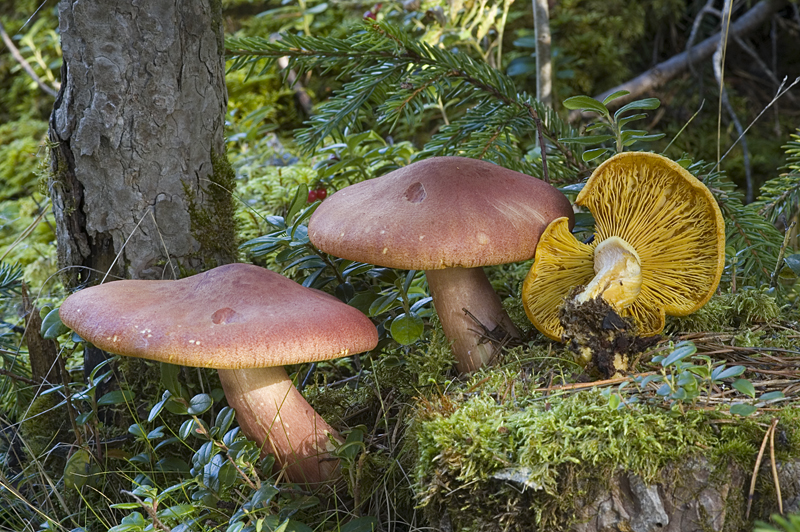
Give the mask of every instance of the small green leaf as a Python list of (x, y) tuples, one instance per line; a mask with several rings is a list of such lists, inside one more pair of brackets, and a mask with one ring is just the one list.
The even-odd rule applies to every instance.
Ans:
[(78, 449), (68, 460), (64, 469), (64, 483), (67, 488), (80, 489), (92, 479), (93, 474), (98, 473), (98, 468), (93, 464), (91, 454), (84, 449)]
[(800, 254), (794, 254), (784, 257), (784, 261), (787, 266), (796, 274), (794, 275), (800, 276)]
[(781, 399), (785, 397), (784, 393), (780, 391), (774, 391), (772, 392), (768, 392), (761, 395), (758, 399), (765, 402), (773, 401), (779, 399)]
[(731, 414), (738, 415), (743, 417), (747, 417), (757, 411), (756, 407), (752, 405), (742, 403), (738, 403), (731, 406), (730, 409)]
[(40, 332), (42, 337), (46, 339), (55, 339), (59, 336), (68, 332), (70, 329), (61, 322), (58, 308), (52, 310), (43, 318)]
[(104, 394), (97, 402), (97, 406), (104, 406), (120, 404), (132, 401), (134, 397), (133, 391), (129, 390), (117, 390)]
[(126, 510), (130, 510), (139, 508), (142, 506), (138, 503), (134, 502), (129, 502), (131, 503), (119, 503), (110, 505), (110, 509), (111, 508)]
[(694, 354), (697, 350), (695, 345), (691, 342), (681, 342), (676, 345), (674, 350), (663, 360), (661, 362), (662, 367), (666, 367), (674, 364)]
[(217, 415), (214, 425), (221, 433), (227, 432), (232, 424), (235, 418), (235, 410), (229, 407), (223, 407)]
[(687, 397), (687, 393), (684, 388), (678, 388), (670, 397), (675, 400), (682, 401), (686, 399)]
[(161, 363), (161, 384), (170, 392), (172, 396), (181, 397), (182, 392), (180, 383), (178, 377), (181, 369), (180, 366), (167, 363)]
[(157, 515), (161, 518), (176, 519), (186, 518), (196, 512), (196, 510), (194, 506), (190, 504), (177, 504), (179, 505), (174, 505), (159, 511)]
[(656, 392), (657, 394), (661, 396), (666, 396), (668, 395), (673, 391), (668, 383), (664, 383)]
[(732, 384), (733, 388), (741, 393), (755, 399), (755, 389), (753, 385), (749, 380), (745, 379), (738, 379)]
[(76, 424), (80, 426), (84, 425), (92, 419), (94, 418), (94, 411), (89, 411), (76, 416)]
[(394, 340), (403, 345), (408, 345), (418, 340), (422, 335), (424, 331), (424, 323), (421, 317), (414, 314), (407, 315), (405, 313), (400, 315), (392, 321), (390, 328), (391, 334)]
[(308, 202), (308, 186), (305, 184), (300, 184), (297, 189), (294, 197), (284, 220), (291, 222), (293, 218)]
[(171, 392), (169, 390), (165, 390), (162, 395), (162, 399), (152, 407), (148, 415), (147, 421), (152, 422), (160, 413), (163, 409), (166, 403), (172, 396)]
[(170, 397), (165, 403), (165, 408), (170, 412), (177, 415), (185, 415), (189, 412), (185, 402), (183, 400), (179, 400), (174, 397)]
[(631, 102), (618, 109), (614, 114), (614, 120), (617, 121), (621, 115), (630, 110), (652, 110), (657, 109), (660, 105), (659, 99), (655, 98), (645, 98), (647, 99), (638, 100)]
[(608, 110), (604, 104), (588, 96), (582, 95), (571, 97), (563, 101), (564, 107), (571, 110), (587, 110), (596, 112), (602, 115), (608, 115)]
[(143, 440), (147, 440), (147, 434), (143, 428), (140, 424), (136, 423), (129, 426), (128, 432), (133, 435), (138, 439)]
[(627, 124), (633, 121), (639, 120), (648, 116), (644, 113), (640, 113), (638, 114), (632, 115), (623, 118), (618, 121), (618, 127), (621, 128)]
[(188, 419), (183, 422), (179, 430), (179, 436), (182, 440), (186, 440), (193, 432), (195, 424), (193, 419)]
[(621, 400), (620, 396), (615, 393), (610, 395), (609, 400), (609, 405), (610, 409), (615, 410), (620, 406)]
[(605, 106), (606, 105), (610, 102), (616, 99), (627, 95), (631, 93), (630, 92), (626, 90), (618, 90), (606, 97), (602, 102)]
[(376, 316), (386, 311), (390, 308), (394, 306), (399, 299), (399, 295), (397, 291), (392, 291), (387, 294), (380, 296), (370, 305), (368, 313), (370, 317)]
[(203, 413), (209, 409), (213, 404), (213, 400), (209, 394), (198, 394), (191, 398), (190, 405), (188, 409), (188, 414), (199, 415)]
[(716, 381), (726, 379), (724, 378), (736, 377), (740, 375), (745, 372), (746, 367), (739, 365), (726, 368), (725, 366), (721, 366), (712, 371), (712, 380)]
[(651, 142), (659, 140), (665, 136), (665, 134), (653, 134), (649, 135), (633, 135), (624, 142), (624, 146), (629, 146), (637, 142)]
[(323, 12), (328, 8), (328, 4), (323, 2), (315, 6), (309, 8), (305, 10), (305, 14), (318, 14)]
[(610, 150), (606, 148), (594, 148), (596, 149), (586, 150), (582, 155), (582, 160), (585, 162), (589, 162), (603, 155)]

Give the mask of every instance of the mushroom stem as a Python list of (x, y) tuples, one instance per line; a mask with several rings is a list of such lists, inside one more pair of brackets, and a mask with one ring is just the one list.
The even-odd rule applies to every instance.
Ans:
[[(431, 295), (445, 335), (452, 343), (452, 350), (457, 359), (456, 368), (462, 373), (475, 371), (492, 359), (496, 352), (495, 346), (485, 334), (499, 328), (503, 329), (499, 339), (507, 334), (520, 339), (521, 334), (509, 317), (503, 307), (499, 297), (488, 280), (482, 268), (464, 268), (454, 267), (437, 270), (426, 270), (425, 272)], [(465, 308), (472, 317), (464, 313)], [(482, 330), (481, 324), (487, 331)], [(473, 317), (480, 322), (476, 323)]]
[(624, 240), (616, 236), (611, 236), (599, 243), (594, 252), (594, 266), (595, 276), (581, 293), (576, 296), (576, 302), (583, 303), (601, 295), (616, 311), (620, 311), (633, 303), (640, 293), (642, 284), (641, 261), (638, 254), (633, 247)]
[(339, 474), (339, 463), (329, 455), (334, 448), (329, 437), (341, 441), (338, 433), (319, 416), (295, 387), (283, 367), (277, 367), (233, 370), (219, 369), (219, 376), (228, 402), (236, 411), (237, 419), (244, 434), (261, 446), (262, 456), (271, 453), (276, 457), (276, 468), (284, 468), (288, 479), (292, 482), (313, 485), (336, 478)]

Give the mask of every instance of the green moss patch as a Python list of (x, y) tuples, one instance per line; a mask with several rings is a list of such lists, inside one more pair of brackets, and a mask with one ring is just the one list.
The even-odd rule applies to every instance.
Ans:
[[(648, 484), (663, 482), (666, 477), (678, 475), (689, 459), (702, 458), (714, 466), (709, 482), (725, 483), (730, 475), (724, 474), (735, 463), (744, 471), (751, 469), (763, 431), (755, 421), (729, 418), (715, 411), (690, 410), (685, 413), (647, 404), (629, 403), (613, 408), (603, 390), (593, 390), (554, 396), (534, 396), (501, 402), (495, 393), (483, 393), (467, 396), (458, 404), (447, 398), (419, 409), (412, 431), (417, 453), (415, 477), (418, 501), (435, 524), (445, 514), (456, 530), (567, 530), (579, 517), (576, 508), (591, 499), (591, 493), (608, 488), (619, 473), (634, 475)], [(792, 428), (797, 421), (787, 412), (784, 425)]]

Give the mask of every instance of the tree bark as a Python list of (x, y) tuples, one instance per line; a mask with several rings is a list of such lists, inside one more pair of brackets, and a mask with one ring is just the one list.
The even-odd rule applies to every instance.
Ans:
[[(235, 179), (226, 158), (223, 131), (227, 100), (220, 0), (142, 0), (135, 2), (119, 0), (60, 0), (59, 21), (63, 55), (62, 82), (50, 119), (51, 171), (50, 191), (56, 223), (59, 265), (68, 289), (116, 278), (151, 279), (176, 278), (234, 261), (237, 251), (231, 191)], [(85, 376), (105, 358), (102, 352), (89, 346), (85, 351)]]
[(68, 287), (115, 277), (150, 279), (177, 277), (233, 261), (237, 252), (230, 188), (234, 182), (225, 158), (223, 130), (227, 96), (224, 80), (224, 51), (219, 0), (176, 1), (60, 0), (59, 11), (63, 55), (62, 84), (50, 120), (52, 182), (51, 191), (57, 225), (58, 257)]

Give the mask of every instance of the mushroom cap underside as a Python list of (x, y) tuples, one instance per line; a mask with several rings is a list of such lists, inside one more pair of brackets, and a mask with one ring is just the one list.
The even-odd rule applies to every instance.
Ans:
[(532, 257), (541, 232), (555, 218), (566, 216), (574, 223), (571, 205), (560, 191), (539, 179), (483, 161), (460, 157), (436, 157), (414, 163), (380, 177), (352, 185), (337, 192), (324, 201), (312, 216), (309, 225), (309, 238), (315, 246), (335, 256), (393, 268), (430, 270), (451, 267), (475, 267), (526, 260)]
[(359, 311), (324, 293), (306, 288), (277, 273), (249, 264), (230, 264), (175, 281), (126, 280), (111, 282), (81, 290), (70, 296), (60, 308), (60, 319), (86, 340), (108, 352), (190, 366), (229, 369), (264, 367), (330, 359), (370, 350), (378, 344), (377, 330), (370, 320)]
[[(635, 249), (641, 260), (642, 289), (635, 302), (620, 311), (621, 315), (634, 317), (641, 336), (651, 336), (663, 330), (665, 314), (683, 316), (694, 312), (708, 301), (716, 289), (724, 267), (725, 227), (723, 217), (712, 194), (700, 181), (679, 165), (657, 154), (632, 151), (612, 157), (596, 169), (576, 200), (576, 204), (588, 208), (595, 217), (596, 231), (594, 242), (588, 246), (577, 242), (563, 222), (555, 222), (540, 239), (533, 268), (526, 279), (523, 297), (531, 321), (549, 337), (559, 340), (562, 332), (557, 316), (558, 306), (572, 287), (588, 283), (594, 275), (592, 266), (594, 247), (612, 235), (621, 238)], [(582, 265), (576, 272), (563, 266), (576, 262)]]

